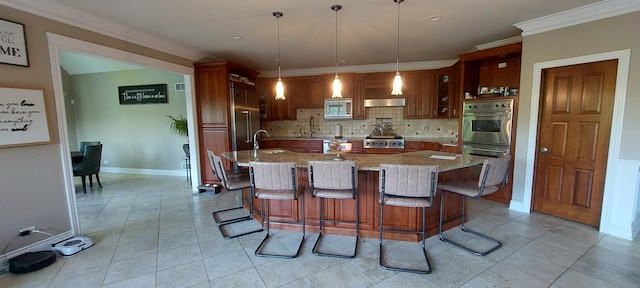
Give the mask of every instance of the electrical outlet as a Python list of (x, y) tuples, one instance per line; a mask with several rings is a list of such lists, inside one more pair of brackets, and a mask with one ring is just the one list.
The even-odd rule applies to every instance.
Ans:
[(27, 231), (31, 232), (32, 231), (36, 230), (36, 226), (30, 226), (19, 230), (20, 235), (21, 234)]
[(108, 160), (104, 160), (103, 163), (103, 164), (108, 165)]

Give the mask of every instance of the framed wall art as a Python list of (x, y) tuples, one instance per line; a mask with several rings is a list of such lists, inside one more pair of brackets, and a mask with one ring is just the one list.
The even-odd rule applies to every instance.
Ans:
[(4, 88), (0, 87), (0, 148), (45, 144), (51, 142), (50, 138), (46, 112), (44, 101), (43, 90), (38, 90), (24, 89)]
[(151, 85), (120, 86), (118, 88), (119, 100), (120, 104), (149, 104), (168, 103), (167, 92), (167, 84), (153, 84)]
[(29, 66), (25, 32), (24, 25), (16, 22), (0, 19), (0, 63), (22, 66)]

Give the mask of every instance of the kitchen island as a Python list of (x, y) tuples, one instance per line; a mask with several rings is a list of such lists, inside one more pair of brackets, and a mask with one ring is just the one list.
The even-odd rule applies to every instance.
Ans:
[[(436, 151), (418, 151), (399, 154), (343, 154), (344, 159), (357, 161), (360, 204), (360, 231), (362, 237), (379, 237), (379, 165), (383, 163), (387, 164), (438, 165), (440, 170), (439, 176), (439, 182), (448, 181), (455, 179), (466, 178), (466, 167), (482, 164), (486, 157), (454, 154)], [(295, 162), (298, 169), (299, 185), (307, 187), (305, 194), (305, 210), (301, 211), (299, 204), (292, 201), (272, 201), (270, 209), (270, 215), (272, 219), (296, 221), (305, 213), (308, 231), (318, 232), (319, 199), (311, 196), (308, 182), (307, 165), (309, 161), (333, 160), (338, 156), (333, 154), (305, 153), (292, 152), (282, 149), (259, 149), (256, 154), (253, 150), (223, 152), (222, 156), (239, 166), (249, 166), (249, 161), (276, 162)], [(385, 227), (400, 229), (416, 229), (421, 226), (420, 209), (391, 206), (385, 209)], [(337, 199), (324, 199), (325, 218), (350, 221), (355, 221), (355, 201), (349, 199), (345, 200)], [(441, 193), (437, 193), (433, 200), (433, 206), (427, 210), (426, 230), (428, 236), (437, 234), (439, 217), (439, 201)], [(447, 193), (444, 203), (444, 218), (448, 219), (461, 215), (461, 200), (459, 196)], [(353, 235), (353, 224), (334, 223), (325, 225), (324, 233), (349, 235)], [(408, 241), (419, 241), (418, 234), (385, 233), (385, 238)], [(280, 229), (300, 229), (290, 224), (278, 224)], [(456, 157), (452, 160), (431, 158), (434, 155)], [(259, 208), (259, 201), (253, 198), (254, 208)], [(449, 223), (446, 229), (457, 226), (457, 223)], [(244, 191), (244, 198), (248, 200), (248, 191)]]

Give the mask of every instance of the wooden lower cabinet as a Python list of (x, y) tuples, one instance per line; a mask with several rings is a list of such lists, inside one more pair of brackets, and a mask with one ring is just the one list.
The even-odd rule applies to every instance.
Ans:
[(323, 141), (321, 140), (291, 140), (290, 143), (290, 150), (294, 152), (311, 153), (322, 153), (323, 151)]
[(260, 140), (259, 143), (259, 147), (262, 149), (278, 148), (290, 150), (290, 141), (288, 140), (271, 140), (267, 139), (265, 140)]
[(363, 151), (363, 141), (361, 140), (350, 140), (347, 142), (352, 144), (352, 150), (348, 153), (361, 154)]
[[(379, 238), (380, 212), (378, 184), (379, 173), (375, 171), (358, 171), (359, 191), (359, 217), (360, 237)], [(300, 201), (278, 200), (272, 200), (270, 206), (270, 216), (272, 220), (299, 221), (302, 214), (305, 213), (307, 232), (319, 232), (319, 198), (312, 197), (309, 187), (307, 169), (303, 168), (298, 168), (299, 185), (303, 185), (307, 188), (305, 192), (305, 207), (303, 212)], [(384, 224), (386, 228), (418, 230), (421, 226), (421, 209), (390, 206), (385, 206)], [(355, 221), (355, 201), (351, 199), (324, 199), (324, 219)], [(432, 207), (426, 209), (426, 225), (427, 237), (438, 234), (440, 198), (439, 190), (433, 200)], [(444, 212), (445, 220), (461, 215), (461, 197), (447, 193), (444, 204)], [(353, 224), (339, 223), (325, 223), (324, 233), (330, 234), (353, 235), (355, 229)], [(385, 239), (390, 239), (406, 241), (417, 241), (421, 240), (417, 234), (410, 234), (391, 232), (385, 232)], [(455, 172), (443, 172), (439, 174), (439, 180), (450, 180), (458, 178), (467, 172), (462, 170)], [(272, 228), (277, 228), (289, 230), (300, 230), (299, 224), (278, 224), (272, 223)], [(450, 229), (460, 224), (456, 221), (445, 225), (445, 229)], [(248, 203), (249, 192), (246, 188), (244, 192), (245, 203)], [(260, 208), (258, 200), (254, 199), (253, 203), (256, 209)], [(256, 213), (256, 217), (260, 218), (260, 214)]]
[[(230, 151), (231, 149), (229, 141), (229, 134), (227, 128), (200, 128), (200, 143), (204, 150), (199, 154), (201, 155), (200, 164), (203, 178), (201, 182), (210, 184), (219, 183), (219, 179), (214, 175), (210, 165), (210, 161), (206, 150), (210, 150), (217, 154), (220, 151)], [(226, 161), (227, 169), (231, 169), (231, 162)]]
[(392, 148), (394, 149), (386, 148), (363, 148), (362, 153), (365, 154), (396, 154), (403, 153), (404, 151), (404, 149), (400, 148), (401, 149)]

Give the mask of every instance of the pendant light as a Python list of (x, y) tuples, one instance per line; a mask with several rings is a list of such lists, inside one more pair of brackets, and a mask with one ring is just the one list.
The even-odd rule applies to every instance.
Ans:
[(405, 0), (393, 0), (394, 2), (398, 4), (397, 9), (397, 60), (396, 73), (393, 82), (393, 86), (392, 90), (391, 95), (398, 96), (403, 94), (402, 91), (402, 81), (399, 70), (399, 55), (400, 33), (400, 4)]
[(338, 4), (336, 4), (331, 6), (331, 9), (336, 12), (336, 21), (335, 19), (336, 24), (335, 31), (335, 62), (336, 72), (335, 77), (333, 83), (333, 89), (332, 98), (342, 98), (341, 89), (341, 84), (338, 75), (338, 55), (337, 57), (338, 49), (338, 11), (341, 10), (342, 6)]
[(277, 51), (278, 73), (278, 79), (276, 85), (276, 93), (275, 100), (284, 100), (286, 99), (284, 93), (284, 87), (281, 78), (280, 52), (280, 30), (279, 19), (283, 16), (282, 12), (277, 11), (272, 13), (277, 19)]

